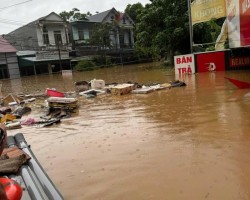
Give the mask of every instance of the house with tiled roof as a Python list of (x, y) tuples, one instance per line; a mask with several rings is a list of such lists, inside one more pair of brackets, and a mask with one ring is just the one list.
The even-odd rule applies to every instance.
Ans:
[(8, 41), (1, 36), (0, 37), (0, 79), (9, 79), (18, 78), (20, 77), (18, 61), (16, 53), (17, 51), (17, 49), (12, 46)]
[(114, 49), (129, 48), (133, 48), (134, 44), (134, 36), (133, 31), (134, 27), (134, 23), (128, 14), (119, 12), (114, 8), (111, 9), (88, 17), (86, 19), (70, 22), (72, 33), (72, 42), (74, 47), (78, 53), (82, 51), (82, 54), (84, 54), (83, 49), (90, 47), (89, 40), (91, 36), (94, 26), (99, 23), (103, 24), (107, 23), (115, 25), (110, 32), (110, 43), (109, 48)]

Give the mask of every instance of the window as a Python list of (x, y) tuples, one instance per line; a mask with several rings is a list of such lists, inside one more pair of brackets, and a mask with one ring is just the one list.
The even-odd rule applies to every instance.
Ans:
[(54, 31), (55, 44), (62, 44), (62, 40), (61, 31)]
[(43, 29), (43, 44), (48, 45), (49, 43), (49, 38), (48, 31), (45, 26)]
[(84, 40), (84, 31), (79, 29), (78, 31), (79, 39), (80, 40)]

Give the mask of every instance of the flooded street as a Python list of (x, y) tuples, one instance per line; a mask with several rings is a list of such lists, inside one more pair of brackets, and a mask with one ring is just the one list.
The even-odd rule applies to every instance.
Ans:
[[(244, 200), (250, 199), (250, 101), (250, 89), (239, 90), (223, 77), (229, 77), (241, 80), (250, 81), (250, 71), (203, 73), (181, 77), (175, 77), (174, 72), (159, 68), (150, 67), (150, 65), (138, 65), (136, 66), (123, 66), (88, 72), (74, 73), (73, 76), (48, 75), (3, 81), (3, 95), (22, 92), (27, 93), (43, 92), (47, 88), (55, 88), (63, 92), (74, 91), (74, 82), (82, 80), (102, 79), (109, 83), (130, 81), (142, 83), (167, 82), (177, 79), (183, 80), (187, 83), (186, 87), (158, 91), (148, 94), (130, 94), (122, 96), (99, 96), (94, 99), (79, 98), (79, 110), (73, 117), (64, 120), (59, 124), (47, 128), (27, 127), (8, 131), (9, 136), (22, 132), (40, 162), (59, 190), (67, 200), (181, 200), (193, 199)], [(36, 104), (28, 117), (35, 115), (42, 115), (40, 106)]]

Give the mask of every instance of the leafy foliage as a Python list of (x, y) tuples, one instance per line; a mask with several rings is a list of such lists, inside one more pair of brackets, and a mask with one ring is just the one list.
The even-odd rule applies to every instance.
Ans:
[(111, 57), (107, 56), (94, 56), (92, 60), (96, 65), (102, 67), (100, 68), (105, 67), (112, 66), (112, 64)]
[(89, 12), (86, 13), (88, 14), (80, 13), (80, 10), (76, 8), (73, 8), (72, 10), (68, 12), (66, 11), (64, 11), (58, 14), (66, 21), (71, 21), (83, 19), (86, 19), (87, 16), (91, 16), (91, 13)]
[(194, 47), (194, 51), (200, 52), (203, 51), (208, 51), (215, 50), (214, 46), (217, 38), (220, 33), (221, 29), (221, 27), (225, 19), (226, 18), (223, 18), (219, 19), (213, 19), (207, 22), (199, 23), (194, 25), (193, 28), (193, 36), (194, 44), (200, 44), (202, 45), (197, 45)]
[(141, 12), (143, 9), (144, 8), (142, 4), (138, 2), (138, 3), (131, 5), (132, 4), (128, 4), (125, 10), (125, 14), (126, 13), (131, 17), (134, 22), (138, 21), (137, 20), (137, 17)]
[(110, 32), (112, 29), (112, 24), (108, 23), (100, 24), (102, 23), (96, 23), (90, 33), (90, 41), (89, 39), (90, 44), (95, 45), (102, 47), (110, 47)]
[(137, 32), (136, 41), (136, 46), (139, 51), (143, 49), (145, 54), (146, 53), (153, 56), (158, 55), (161, 57), (167, 57), (172, 61), (175, 50), (184, 53), (189, 52), (189, 26), (188, 15), (187, 0), (151, 0), (152, 4), (147, 4), (146, 6), (137, 17), (136, 32)]
[(94, 70), (96, 67), (95, 63), (91, 61), (87, 60), (81, 60), (74, 68), (75, 70), (80, 71), (87, 71)]

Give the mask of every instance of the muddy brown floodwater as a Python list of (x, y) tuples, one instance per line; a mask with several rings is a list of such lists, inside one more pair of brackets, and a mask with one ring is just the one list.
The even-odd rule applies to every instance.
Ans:
[[(100, 96), (94, 99), (79, 98), (79, 109), (75, 116), (62, 120), (61, 124), (46, 128), (27, 127), (17, 130), (9, 130), (9, 135), (22, 132), (37, 157), (66, 200), (180, 200), (195, 199), (231, 200), (250, 199), (250, 90), (239, 90), (224, 78), (225, 76), (242, 80), (250, 81), (250, 71), (203, 73), (176, 78), (174, 72), (145, 65), (143, 65), (110, 68), (89, 72), (75, 73), (71, 76), (53, 75), (30, 77), (9, 81), (3, 81), (3, 94), (20, 92), (31, 93), (43, 91), (48, 87), (54, 87), (62, 91), (74, 91), (73, 82), (81, 80), (103, 79), (107, 82), (116, 82), (135, 81), (140, 83), (167, 82), (176, 79), (186, 80), (187, 87), (158, 91), (146, 95)], [(28, 116), (37, 115), (41, 112), (40, 106), (35, 104), (32, 113)]]

